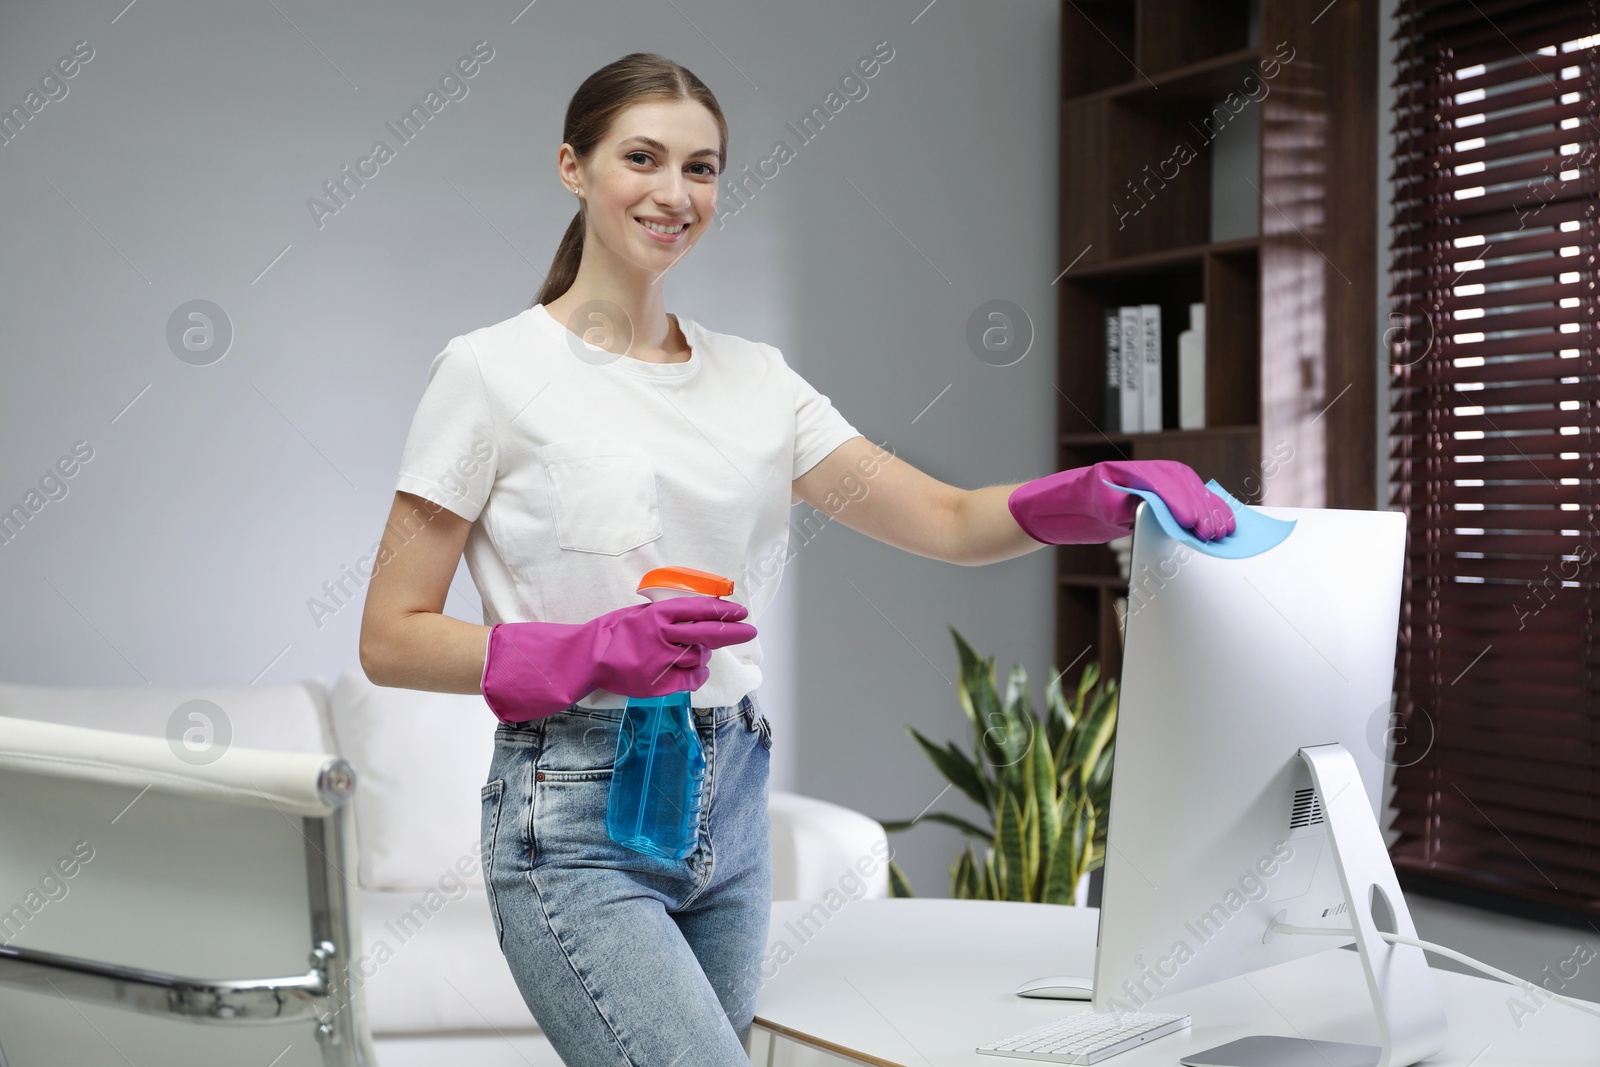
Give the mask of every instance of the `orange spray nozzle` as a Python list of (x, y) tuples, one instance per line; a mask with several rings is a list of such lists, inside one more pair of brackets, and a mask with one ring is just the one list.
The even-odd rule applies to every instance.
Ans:
[(683, 595), (694, 594), (724, 597), (733, 593), (735, 585), (733, 580), (709, 572), (681, 566), (670, 566), (651, 569), (642, 576), (636, 591), (653, 599), (658, 595)]

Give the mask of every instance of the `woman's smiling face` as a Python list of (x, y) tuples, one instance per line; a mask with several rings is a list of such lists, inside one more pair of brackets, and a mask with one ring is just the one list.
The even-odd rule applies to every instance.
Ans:
[(561, 154), (562, 179), (568, 186), (580, 189), (586, 205), (588, 238), (592, 238), (615, 256), (655, 275), (665, 271), (696, 243), (715, 216), (721, 167), (719, 127), (709, 110), (693, 100), (655, 100), (632, 105), (621, 113), (589, 160), (580, 168), (568, 149)]

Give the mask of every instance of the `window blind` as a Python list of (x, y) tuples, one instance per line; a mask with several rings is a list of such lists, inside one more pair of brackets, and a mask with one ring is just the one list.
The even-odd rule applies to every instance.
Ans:
[(1600, 16), (1594, 3), (1553, 0), (1398, 0), (1390, 355), (1392, 503), (1408, 513), (1410, 534), (1397, 663), (1393, 861), (1402, 873), (1585, 916), (1600, 915), (1600, 717), (1596, 711), (1597, 670), (1595, 557), (1600, 551), (1596, 490), (1596, 262)]

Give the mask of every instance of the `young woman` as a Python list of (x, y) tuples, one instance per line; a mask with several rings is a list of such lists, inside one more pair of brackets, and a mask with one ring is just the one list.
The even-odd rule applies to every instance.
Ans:
[[(771, 733), (756, 698), (762, 656), (753, 624), (774, 596), (787, 551), (787, 509), (798, 500), (827, 510), (848, 527), (913, 553), (966, 566), (1008, 559), (1049, 544), (1104, 542), (1129, 531), (1137, 501), (1101, 480), (1157, 491), (1182, 524), (1207, 539), (1232, 531), (1232, 512), (1184, 465), (1166, 462), (1103, 463), (1027, 482), (968, 491), (942, 483), (870, 444), (770, 346), (710, 330), (664, 311), (662, 277), (711, 227), (729, 133), (717, 100), (692, 72), (655, 54), (633, 53), (594, 72), (575, 92), (566, 114), (556, 172), (579, 206), (532, 308), (453, 339), (435, 359), (405, 446), (396, 495), (365, 606), (360, 650), (363, 669), (377, 685), (481, 694), (500, 721), (483, 801), (482, 856), (492, 917), (506, 960), (535, 1019), (565, 1062), (588, 1066), (745, 1064), (772, 894), (766, 801)], [(629, 851), (608, 838), (604, 816), (622, 710), (629, 696), (661, 695), (688, 689), (707, 764), (698, 845), (682, 862)], [(729, 600), (699, 595), (643, 604), (635, 588), (644, 571), (667, 564), (697, 568), (736, 580)], [(444, 616), (445, 594), (463, 551), (483, 603), (483, 626)]]

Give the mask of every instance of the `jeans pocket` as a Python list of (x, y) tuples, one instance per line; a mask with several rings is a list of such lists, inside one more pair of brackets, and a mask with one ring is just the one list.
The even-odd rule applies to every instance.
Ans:
[(481, 836), (481, 859), (488, 902), (498, 942), (503, 942), (503, 925), (497, 904), (493, 869), (505, 783), (503, 779), (495, 779), (483, 786), (480, 792), (482, 804), (480, 832)]
[(607, 817), (614, 774), (611, 768), (557, 771), (537, 769), (533, 772), (531, 816), (528, 831), (529, 838), (528, 869), (533, 872), (552, 862), (565, 867), (592, 867), (613, 863), (620, 848), (609, 836)]

